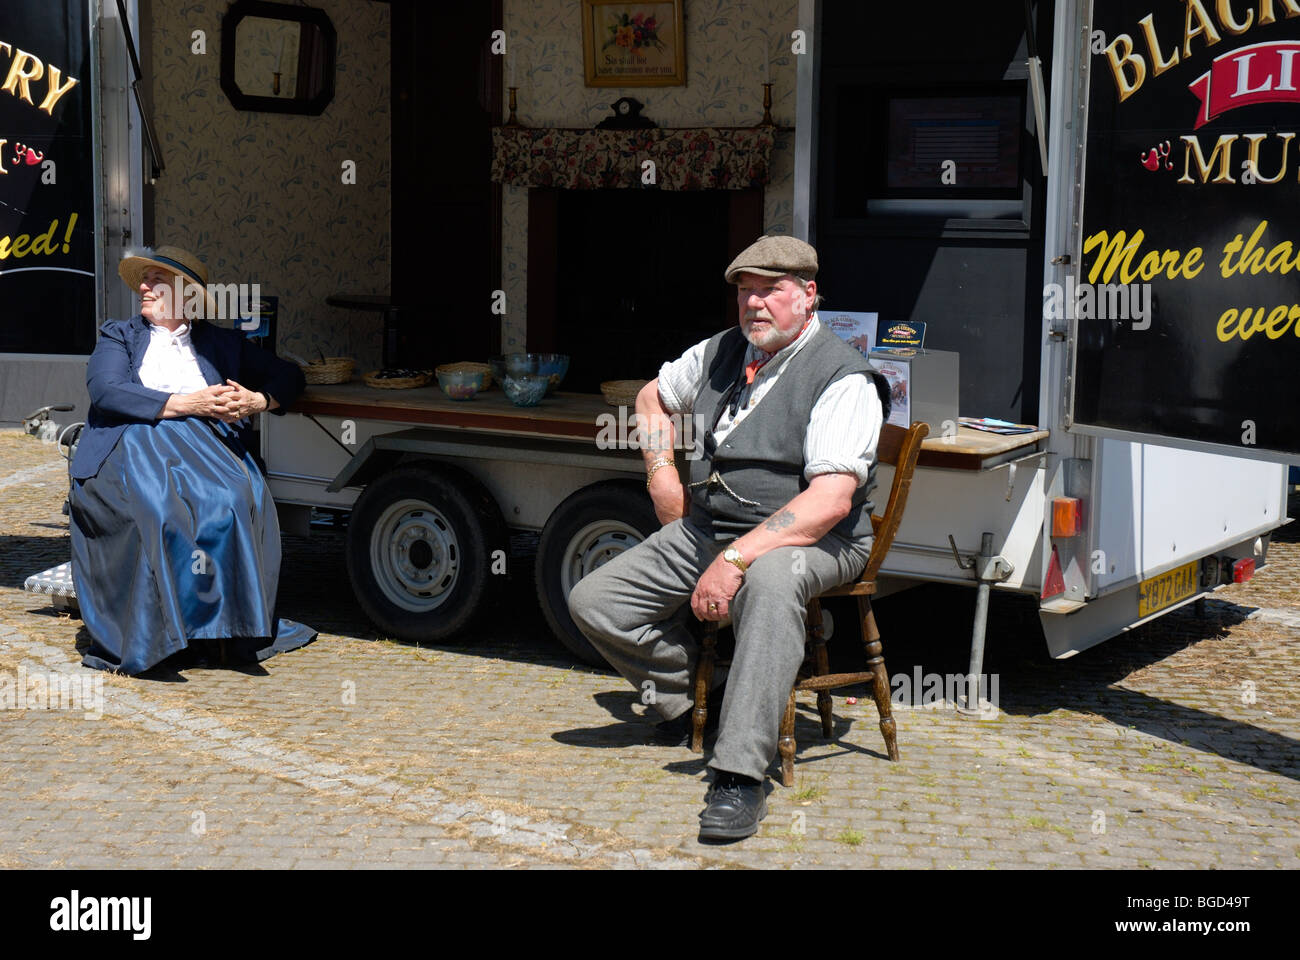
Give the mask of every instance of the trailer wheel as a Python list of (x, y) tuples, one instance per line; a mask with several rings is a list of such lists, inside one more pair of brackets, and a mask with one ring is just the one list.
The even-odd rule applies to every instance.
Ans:
[(640, 483), (614, 480), (594, 484), (574, 493), (559, 505), (548, 520), (540, 540), (535, 567), (535, 578), (540, 604), (547, 622), (557, 637), (576, 658), (590, 665), (605, 666), (606, 662), (575, 625), (568, 610), (567, 595), (579, 580), (617, 555), (641, 542), (661, 527), (650, 499)]
[(348, 528), (347, 567), (356, 598), (368, 617), (385, 633), (409, 641), (436, 641), (451, 636), (466, 626), (496, 583), (490, 571), (493, 549), (506, 549), (505, 527), (493, 498), (469, 475), (441, 465), (412, 465), (395, 468), (371, 482), (357, 499)]

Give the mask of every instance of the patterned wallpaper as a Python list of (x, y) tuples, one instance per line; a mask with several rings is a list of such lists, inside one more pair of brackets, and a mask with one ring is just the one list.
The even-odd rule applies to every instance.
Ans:
[[(590, 127), (611, 114), (610, 104), (627, 95), (645, 103), (644, 114), (662, 126), (749, 126), (761, 120), (765, 59), (769, 62), (773, 91), (773, 116), (778, 126), (795, 126), (795, 56), (790, 49), (789, 33), (797, 27), (798, 0), (688, 0), (684, 3), (687, 85), (675, 87), (586, 87), (584, 77), (580, 0), (503, 0), (508, 57), (514, 57), (519, 122), (529, 126)], [(501, 326), (504, 350), (524, 350), (527, 309), (527, 188), (503, 187), (503, 283), (509, 308)], [(789, 234), (793, 223), (793, 134), (779, 134), (773, 155), (772, 181), (765, 190), (764, 231)]]
[[(154, 0), (152, 92), (155, 123), (167, 168), (155, 187), (155, 243), (180, 245), (204, 258), (213, 282), (258, 282), (264, 294), (279, 296), (279, 347), (304, 356), (352, 355), (362, 372), (380, 365), (380, 315), (328, 307), (324, 297), (335, 292), (387, 293), (390, 289), (390, 228), (389, 5), (371, 0), (310, 0), (330, 17), (338, 36), (335, 98), (319, 117), (236, 111), (220, 88), (221, 19), (229, 4), (220, 0)], [(193, 30), (206, 32), (207, 55), (191, 53)], [(356, 162), (355, 185), (341, 182), (346, 159)]]

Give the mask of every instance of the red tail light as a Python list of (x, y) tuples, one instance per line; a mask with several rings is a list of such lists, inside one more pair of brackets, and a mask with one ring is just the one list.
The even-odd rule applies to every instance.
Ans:
[(1252, 578), (1255, 571), (1255, 562), (1253, 558), (1240, 558), (1232, 564), (1232, 582), (1237, 583), (1247, 582)]

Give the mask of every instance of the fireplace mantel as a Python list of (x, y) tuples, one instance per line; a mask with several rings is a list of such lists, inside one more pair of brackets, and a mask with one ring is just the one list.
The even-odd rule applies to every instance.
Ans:
[[(513, 186), (587, 190), (616, 188), (655, 189), (677, 191), (706, 190), (746, 190), (768, 184), (776, 129), (770, 126), (738, 128), (711, 127), (620, 130), (554, 128), (494, 127), (491, 180)], [(655, 164), (653, 185), (645, 181), (647, 159)]]

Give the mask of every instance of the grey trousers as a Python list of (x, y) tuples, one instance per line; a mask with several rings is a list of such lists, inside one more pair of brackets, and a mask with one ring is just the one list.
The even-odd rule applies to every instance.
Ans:
[[(852, 543), (831, 532), (813, 546), (777, 548), (753, 561), (730, 607), (736, 648), (727, 683), (728, 689), (710, 767), (762, 780), (775, 755), (782, 713), (804, 655), (806, 603), (814, 596), (860, 575), (870, 551), (870, 538)], [(668, 720), (684, 714), (692, 705), (692, 681), (699, 647), (686, 626), (694, 616), (689, 601), (700, 576), (727, 543), (713, 540), (686, 520), (674, 521), (581, 580), (572, 590), (567, 603), (576, 625), (613, 666), (640, 691), (653, 690), (655, 708)]]

